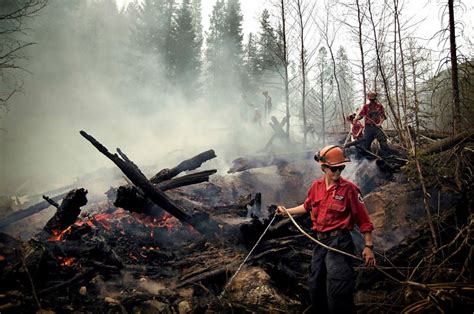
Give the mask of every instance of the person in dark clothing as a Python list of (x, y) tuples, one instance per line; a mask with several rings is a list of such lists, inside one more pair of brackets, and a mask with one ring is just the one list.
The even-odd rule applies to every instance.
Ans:
[[(354, 244), (350, 232), (356, 223), (364, 236), (365, 246), (362, 255), (368, 268), (376, 265), (373, 250), (372, 232), (374, 228), (365, 205), (361, 196), (359, 188), (351, 182), (340, 177), (345, 165), (350, 160), (345, 157), (342, 147), (331, 145), (325, 147), (315, 155), (315, 159), (319, 164), (324, 174), (322, 178), (314, 181), (309, 190), (305, 202), (299, 206), (287, 209), (283, 206), (277, 206), (277, 213), (302, 214), (309, 212), (312, 223), (312, 229), (315, 237), (326, 245), (349, 253), (354, 254)], [(355, 313), (355, 306), (353, 296), (355, 285), (355, 273), (352, 259), (346, 255), (328, 250), (320, 245), (316, 245), (313, 251), (310, 274), (308, 279), (310, 296), (312, 302), (313, 312), (322, 313)]]
[(263, 94), (265, 98), (264, 107), (264, 117), (267, 118), (270, 116), (272, 109), (272, 100), (271, 96), (268, 93), (268, 91), (265, 91), (261, 94)]

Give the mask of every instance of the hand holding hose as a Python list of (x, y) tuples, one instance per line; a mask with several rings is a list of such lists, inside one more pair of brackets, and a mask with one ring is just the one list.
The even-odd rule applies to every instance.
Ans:
[(362, 254), (362, 258), (363, 256), (365, 266), (370, 269), (371, 268), (376, 266), (376, 263), (374, 254), (373, 249), (366, 246), (367, 247), (364, 247)]
[(278, 205), (276, 210), (276, 214), (278, 215), (282, 215), (286, 214), (287, 210), (286, 212), (286, 207), (279, 205)]

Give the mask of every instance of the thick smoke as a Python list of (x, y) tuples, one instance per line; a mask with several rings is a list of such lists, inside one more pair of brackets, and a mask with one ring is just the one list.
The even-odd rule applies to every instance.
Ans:
[[(4, 132), (0, 133), (2, 149), (0, 195), (18, 195), (39, 193), (70, 184), (102, 167), (113, 168), (113, 164), (78, 134), (83, 129), (100, 141), (113, 152), (118, 146), (135, 162), (141, 167), (152, 166), (150, 171), (173, 166), (180, 161), (208, 149), (215, 149), (219, 160), (209, 163), (209, 167), (218, 167), (221, 173), (227, 170), (229, 161), (236, 157), (256, 150), (266, 143), (268, 136), (262, 128), (243, 118), (240, 108), (240, 99), (230, 99), (225, 103), (214, 103), (203, 97), (191, 99), (184, 96), (185, 86), (167, 85), (155, 86), (149, 82), (167, 83), (157, 65), (156, 57), (131, 54), (127, 39), (127, 24), (120, 29), (110, 29), (118, 24), (112, 20), (120, 18), (117, 14), (104, 13), (98, 18), (80, 16), (88, 2), (73, 2), (65, 4), (60, 1), (50, 1), (49, 5), (29, 24), (28, 39), (35, 43), (26, 53), (27, 60), (23, 64), (32, 74), (24, 74), (24, 93), (16, 95), (10, 105), (11, 110), (1, 121)], [(134, 77), (134, 68), (150, 69), (148, 76)], [(225, 99), (226, 91), (217, 91), (221, 97)], [(110, 20), (102, 19), (108, 14)], [(60, 15), (63, 20), (55, 20)]]

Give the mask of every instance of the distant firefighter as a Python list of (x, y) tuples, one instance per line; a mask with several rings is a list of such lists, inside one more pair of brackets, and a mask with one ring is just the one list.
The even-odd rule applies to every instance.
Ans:
[(264, 107), (264, 117), (266, 118), (270, 116), (272, 109), (272, 99), (270, 95), (269, 96), (268, 91), (264, 91), (262, 94), (265, 96)]

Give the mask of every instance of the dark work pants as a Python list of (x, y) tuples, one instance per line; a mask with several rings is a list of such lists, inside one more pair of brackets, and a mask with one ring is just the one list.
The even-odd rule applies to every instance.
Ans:
[(381, 153), (380, 151), (380, 156), (385, 157), (393, 153), (393, 150), (388, 146), (386, 137), (381, 128), (371, 124), (365, 126), (364, 132), (365, 148), (368, 151), (370, 151), (373, 140), (376, 139), (379, 141), (380, 145)]
[[(309, 290), (312, 303), (312, 313), (355, 313), (355, 307), (353, 297), (355, 286), (355, 272), (353, 268), (353, 260), (349, 257), (335, 252), (329, 251), (317, 244), (313, 251), (309, 281)], [(344, 234), (320, 240), (325, 244), (344, 251), (353, 254), (354, 250), (354, 245), (350, 234)]]

